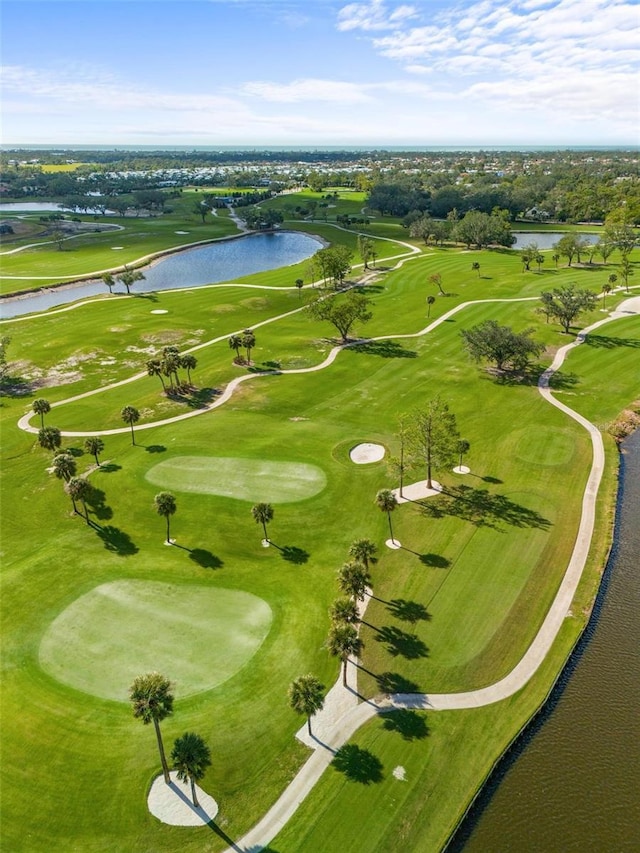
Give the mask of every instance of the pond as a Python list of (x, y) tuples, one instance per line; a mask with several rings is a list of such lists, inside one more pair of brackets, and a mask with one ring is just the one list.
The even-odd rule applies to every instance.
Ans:
[[(567, 234), (576, 232), (552, 232), (548, 231), (540, 232), (534, 232), (514, 231), (513, 234), (516, 240), (512, 247), (514, 249), (520, 249), (529, 244), (536, 243), (539, 249), (544, 250), (553, 248), (554, 244)], [(597, 243), (600, 238), (600, 234), (596, 233), (588, 233), (580, 232), (579, 236), (592, 244)]]
[[(61, 204), (49, 202), (13, 202), (11, 203), (4, 203), (0, 204), (0, 217), (3, 213), (26, 212), (24, 213), (41, 212), (55, 212), (69, 214), (73, 213), (69, 209), (65, 209)], [(93, 208), (89, 208), (82, 214), (102, 214), (102, 211)], [(106, 211), (112, 215), (115, 211)]]
[[(140, 293), (171, 289), (184, 289), (233, 280), (239, 277), (292, 265), (311, 257), (323, 244), (317, 239), (298, 232), (275, 232), (266, 234), (253, 234), (235, 239), (182, 250), (163, 257), (142, 269), (145, 279), (134, 283), (132, 291)], [(107, 292), (105, 285), (100, 279), (38, 292), (33, 295), (0, 299), (0, 317), (5, 319), (43, 310)], [(113, 292), (126, 292), (124, 286), (117, 285)]]

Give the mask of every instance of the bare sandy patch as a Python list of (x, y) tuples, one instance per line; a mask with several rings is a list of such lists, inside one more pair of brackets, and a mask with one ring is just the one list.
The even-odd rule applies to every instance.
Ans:
[(385, 449), (383, 445), (372, 443), (361, 443), (352, 448), (349, 455), (352, 461), (356, 464), (370, 464), (379, 461), (384, 458), (385, 453)]
[(171, 784), (167, 785), (163, 776), (158, 776), (154, 781), (148, 796), (147, 802), (150, 813), (166, 824), (177, 826), (203, 826), (211, 822), (216, 816), (218, 812), (218, 805), (214, 799), (197, 785), (195, 786), (199, 807), (194, 806), (191, 796), (191, 783), (184, 783), (177, 779), (177, 772), (170, 771)]

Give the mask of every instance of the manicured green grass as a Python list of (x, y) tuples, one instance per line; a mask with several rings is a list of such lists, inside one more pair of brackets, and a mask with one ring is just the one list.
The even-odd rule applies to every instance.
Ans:
[[(542, 400), (533, 384), (500, 383), (467, 361), (458, 331), (490, 317), (534, 332), (549, 348), (544, 360), (569, 339), (535, 313), (535, 301), (478, 304), (458, 313), (425, 337), (400, 339), (427, 326), (425, 297), (437, 292), (427, 277), (439, 270), (447, 296), (436, 296), (430, 321), (465, 300), (535, 296), (546, 282), (592, 281), (589, 271), (565, 269), (525, 274), (512, 254), (437, 250), (381, 277), (369, 287), (375, 317), (360, 333), (391, 336), (381, 343), (344, 351), (329, 369), (305, 375), (257, 377), (217, 411), (138, 433), (133, 447), (128, 434), (106, 436), (102, 470), (82, 449), (82, 439), (63, 439), (96, 490), (88, 506), (92, 527), (72, 515), (70, 501), (49, 469), (51, 457), (15, 424), (37, 395), (55, 402), (143, 370), (148, 353), (170, 342), (186, 348), (222, 335), (220, 343), (198, 350), (197, 389), (219, 388), (238, 374), (225, 335), (305, 303), (296, 291), (253, 292), (231, 287), (158, 295), (157, 300), (116, 298), (56, 314), (1, 325), (12, 337), (8, 355), (14, 373), (25, 377), (2, 402), (3, 553), (0, 603), (3, 617), (2, 770), (3, 844), (15, 851), (122, 851), (221, 850), (227, 842), (214, 832), (165, 827), (149, 816), (144, 796), (159, 767), (153, 732), (134, 719), (125, 704), (101, 699), (50, 676), (41, 666), (41, 645), (58, 619), (69, 621), (82, 598), (107, 585), (133, 582), (196, 591), (207, 601), (233, 591), (262, 600), (273, 616), (270, 631), (248, 662), (212, 689), (193, 694), (176, 675), (176, 714), (162, 723), (166, 742), (188, 730), (199, 731), (216, 757), (202, 784), (220, 803), (219, 826), (235, 840), (271, 806), (308, 753), (293, 737), (301, 721), (287, 706), (287, 685), (300, 674), (311, 671), (328, 687), (339, 673), (325, 649), (329, 606), (338, 593), (336, 574), (354, 538), (371, 537), (378, 546), (374, 590), (363, 632), (365, 647), (360, 692), (377, 694), (386, 683), (413, 681), (428, 690), (464, 689), (493, 681), (513, 665), (533, 635), (565, 569), (589, 457), (586, 439), (578, 427)], [(353, 783), (336, 791), (318, 789), (323, 807), (314, 820), (301, 810), (279, 850), (283, 853), (323, 850), (316, 839), (345, 839), (345, 850), (366, 813), (368, 849), (385, 849), (393, 821), (401, 821), (399, 837), (410, 850), (428, 836), (437, 850), (502, 748), (538, 705), (588, 611), (607, 540), (609, 516), (601, 513), (590, 575), (544, 675), (510, 704), (426, 723), (433, 736), (414, 739), (415, 754), (397, 731), (374, 734), (381, 746), (385, 791), (399, 802), (352, 800)], [(405, 504), (394, 514), (394, 525), (407, 550), (392, 552), (385, 548), (386, 518), (373, 505), (377, 489), (396, 484), (384, 462), (358, 467), (349, 460), (348, 449), (362, 441), (375, 441), (397, 454), (397, 416), (438, 393), (446, 397), (470, 446), (467, 479), (443, 470), (437, 476), (451, 491), (463, 484), (472, 489), (437, 510)], [(325, 474), (327, 486), (299, 502), (277, 500), (269, 534), (277, 547), (261, 548), (262, 533), (251, 516), (252, 487), (232, 498), (209, 492), (180, 491), (171, 529), (181, 547), (164, 547), (164, 521), (154, 512), (149, 470), (166, 459), (174, 469), (181, 457), (240, 459), (248, 466), (237, 474), (250, 481), (260, 459), (316, 467)], [(47, 423), (85, 431), (120, 425), (119, 410), (127, 402), (139, 407), (145, 419), (189, 410), (189, 402), (163, 399), (158, 379), (147, 378), (51, 410)], [(615, 380), (601, 398), (607, 419), (635, 395), (635, 378), (628, 368), (632, 345), (577, 348), (567, 365), (563, 393), (579, 396), (596, 416), (599, 355)], [(312, 322), (301, 312), (258, 329), (257, 365), (313, 366), (327, 353), (333, 329)], [(189, 599), (150, 615), (145, 596), (132, 655), (144, 648), (144, 669), (159, 657), (169, 612), (203, 614), (200, 604)], [(193, 670), (207, 671), (211, 641), (191, 640)], [(431, 617), (412, 624), (402, 619), (404, 601), (422, 604)], [(638, 337), (637, 319), (622, 320), (620, 340)], [(611, 495), (614, 456), (610, 442), (607, 493)], [(389, 774), (400, 763), (408, 769), (405, 783)], [(228, 628), (219, 648), (238, 648)], [(482, 279), (470, 270), (476, 256), (482, 262)], [(356, 742), (371, 749), (366, 728)], [(169, 315), (150, 315), (157, 305), (169, 309)], [(38, 795), (38, 821), (32, 820), (34, 794)]]
[(326, 486), (326, 477), (323, 471), (315, 465), (274, 460), (219, 457), (188, 457), (178, 456), (158, 463), (148, 470), (145, 478), (152, 484), (175, 491), (218, 495), (245, 501), (288, 503), (311, 497), (321, 491)]
[[(183, 698), (212, 689), (231, 677), (250, 660), (264, 640), (271, 623), (271, 610), (264, 601), (246, 592), (198, 585), (179, 585), (128, 579), (102, 584), (81, 596), (57, 616), (47, 630), (40, 645), (39, 660), (44, 671), (61, 682), (98, 698), (127, 701), (129, 685), (139, 673), (157, 670), (170, 674)], [(149, 624), (154, 624), (154, 641), (149, 643)], [(203, 646), (209, 650), (204, 657), (197, 652)]]

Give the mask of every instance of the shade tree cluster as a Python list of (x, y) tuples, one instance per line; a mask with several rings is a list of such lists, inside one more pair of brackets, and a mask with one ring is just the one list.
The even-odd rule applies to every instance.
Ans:
[[(250, 366), (251, 362), (250, 358), (251, 352), (256, 347), (256, 336), (252, 329), (248, 328), (241, 333), (232, 334), (229, 338), (228, 342), (230, 349), (234, 350), (236, 354), (233, 362), (238, 365), (245, 365)], [(240, 350), (245, 349), (246, 357), (241, 355)], [(302, 285), (302, 280), (300, 280), (300, 288)]]
[[(165, 346), (159, 354), (150, 359), (146, 363), (147, 372), (149, 376), (156, 376), (160, 379), (163, 391), (171, 393), (192, 388), (191, 373), (197, 366), (197, 359), (192, 353), (181, 354), (177, 346)], [(186, 382), (178, 373), (181, 369), (187, 370)]]

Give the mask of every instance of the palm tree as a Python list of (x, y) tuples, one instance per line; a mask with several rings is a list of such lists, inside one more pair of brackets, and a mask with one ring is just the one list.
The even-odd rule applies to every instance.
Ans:
[(435, 303), (436, 299), (433, 295), (429, 295), (426, 300), (428, 307), (428, 312), (427, 317), (429, 318), (430, 316), (431, 306)]
[(44, 415), (49, 413), (51, 409), (50, 403), (45, 399), (40, 398), (33, 401), (32, 405), (32, 409), (34, 413), (39, 414), (41, 418), (41, 428), (45, 429), (44, 428)]
[(95, 456), (94, 457), (99, 468), (100, 466), (99, 455), (104, 449), (104, 442), (98, 437), (88, 437), (84, 443), (85, 451)]
[(603, 308), (607, 307), (606, 306), (606, 295), (610, 293), (612, 289), (612, 285), (607, 283), (603, 285), (602, 290)]
[(288, 690), (289, 704), (297, 713), (307, 716), (307, 723), (309, 735), (312, 735), (311, 726), (311, 716), (323, 708), (324, 702), (324, 687), (314, 675), (309, 674), (304, 676), (301, 676), (291, 683)]
[(478, 262), (473, 262), (472, 265), (472, 269), (473, 271), (477, 271), (478, 277), (479, 279), (480, 277), (480, 263)]
[(158, 514), (166, 519), (166, 544), (171, 544), (170, 533), (170, 519), (171, 515), (175, 514), (177, 507), (175, 498), (171, 493), (165, 492), (161, 492), (156, 495), (154, 499), (154, 505)]
[(135, 445), (134, 424), (140, 419), (140, 413), (134, 406), (125, 406), (121, 411), (121, 416), (124, 422), (129, 424), (131, 429), (132, 445)]
[(173, 766), (177, 771), (178, 779), (183, 782), (190, 781), (191, 785), (193, 803), (196, 808), (200, 807), (196, 793), (195, 782), (203, 778), (207, 768), (211, 763), (210, 751), (204, 740), (197, 734), (188, 732), (175, 741), (171, 754)]
[(355, 561), (351, 561), (344, 564), (341, 568), (338, 574), (338, 583), (343, 593), (359, 600), (364, 600), (364, 598), (367, 587), (371, 585), (371, 579), (368, 572), (363, 564)]
[(181, 367), (187, 370), (187, 376), (188, 384), (191, 385), (191, 378), (190, 371), (195, 369), (197, 365), (197, 360), (195, 356), (191, 354), (186, 354), (180, 357), (180, 367)]
[(376, 545), (369, 539), (364, 538), (362, 539), (354, 540), (349, 547), (349, 556), (353, 557), (358, 562), (362, 563), (367, 571), (369, 568), (369, 560), (373, 558), (377, 551)]
[(303, 282), (304, 283), (302, 278), (298, 278), (295, 282), (295, 286), (298, 288), (299, 294), (299, 299), (301, 296), (301, 290), (303, 286)]
[(356, 604), (353, 598), (340, 598), (335, 600), (329, 609), (329, 615), (332, 622), (337, 624), (341, 623), (354, 624), (360, 621)]
[(242, 335), (242, 345), (245, 349), (247, 354), (247, 364), (250, 365), (251, 364), (250, 357), (251, 350), (255, 347), (256, 341), (254, 332), (250, 329), (245, 329)]
[(137, 281), (145, 279), (145, 276), (138, 270), (131, 270), (125, 266), (125, 270), (117, 276), (119, 280), (125, 287), (129, 295), (130, 293), (130, 287)]
[(50, 427), (42, 427), (38, 433), (38, 439), (40, 446), (44, 449), (52, 451), (58, 449), (61, 445), (61, 433), (59, 429), (54, 427), (48, 426)]
[(560, 261), (560, 254), (556, 253), (555, 253), (552, 255), (552, 259), (555, 263), (555, 264), (557, 270), (559, 259)]
[(170, 784), (169, 770), (166, 759), (159, 725), (161, 721), (172, 714), (174, 697), (171, 692), (172, 683), (158, 672), (154, 672), (136, 677), (130, 688), (129, 697), (133, 707), (134, 718), (141, 718), (145, 725), (153, 722), (156, 734), (165, 783)]
[(266, 524), (273, 519), (274, 511), (272, 506), (267, 503), (258, 503), (252, 507), (251, 512), (256, 523), (262, 523), (264, 534), (264, 541), (269, 542)]
[(242, 346), (242, 336), (236, 334), (229, 336), (229, 347), (236, 351), (236, 360), (240, 359), (240, 349)]
[(347, 664), (349, 656), (358, 656), (362, 650), (363, 644), (357, 633), (356, 629), (352, 625), (343, 623), (332, 625), (327, 640), (327, 647), (329, 651), (333, 656), (340, 657), (343, 665), (343, 686), (347, 686), (346, 676)]
[(459, 440), (457, 443), (457, 451), (459, 454), (459, 468), (463, 467), (462, 466), (463, 457), (470, 449), (470, 443), (465, 440)]
[(71, 454), (65, 452), (55, 456), (53, 459), (52, 466), (55, 475), (58, 479), (62, 479), (68, 482), (76, 473), (76, 464), (75, 460)]
[(150, 360), (146, 362), (147, 372), (149, 376), (158, 376), (162, 384), (163, 391), (166, 391), (166, 388), (163, 376), (163, 366), (162, 361), (156, 358)]
[(381, 511), (387, 513), (391, 538), (391, 542), (394, 543), (395, 541), (393, 534), (391, 519), (391, 513), (396, 509), (398, 502), (394, 493), (388, 489), (384, 489), (377, 492), (375, 503)]
[(114, 276), (110, 273), (104, 273), (101, 278), (104, 283), (108, 288), (110, 293), (112, 293), (115, 282)]
[(86, 505), (86, 500), (91, 491), (91, 485), (87, 480), (81, 477), (71, 477), (65, 484), (64, 488), (66, 492), (70, 497), (72, 501), (74, 512), (78, 513), (76, 502), (78, 500), (82, 503), (84, 510), (84, 516), (87, 523), (89, 523), (87, 506)]

